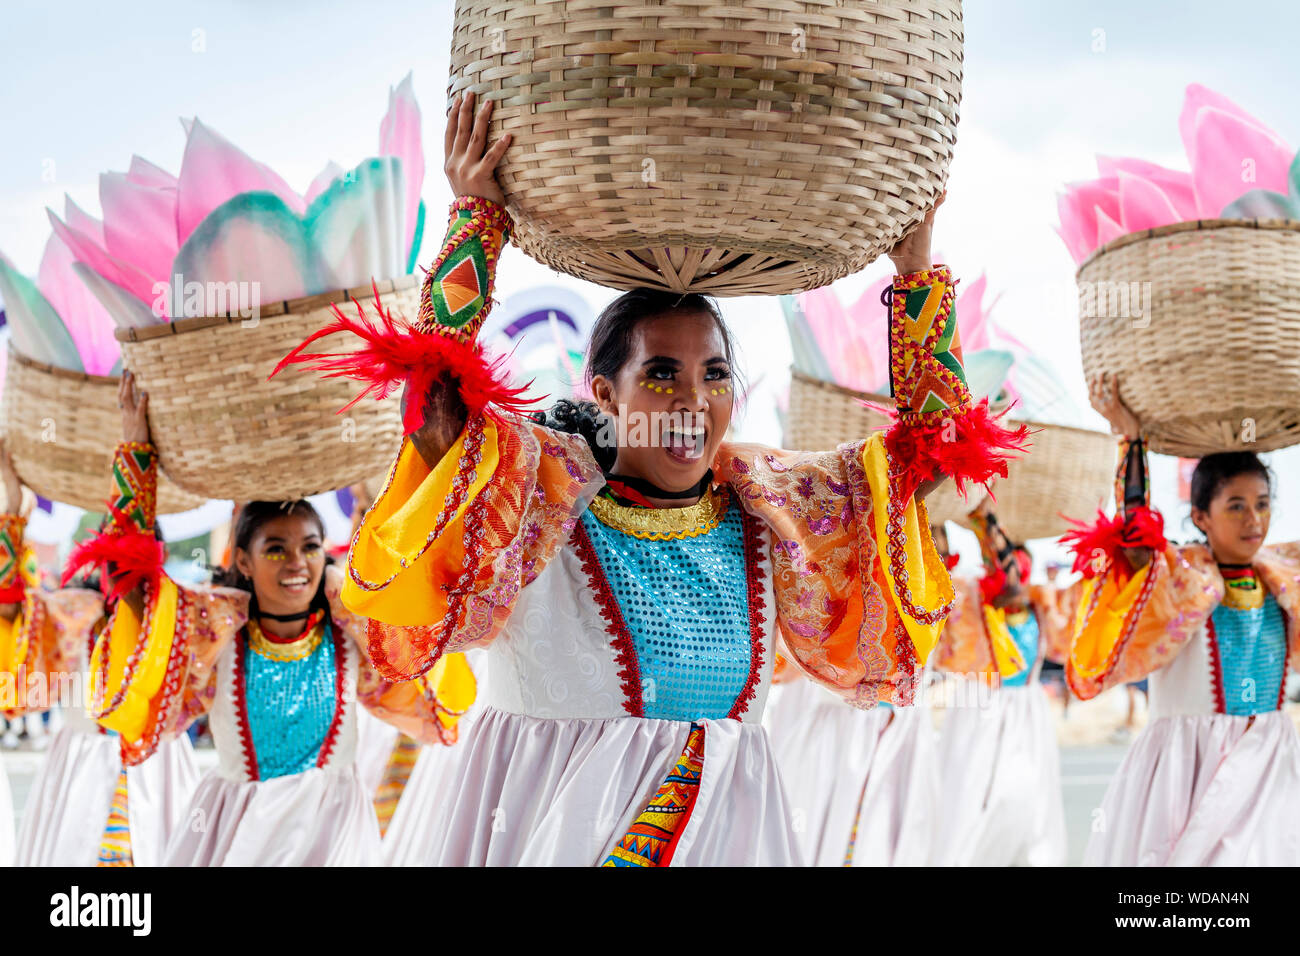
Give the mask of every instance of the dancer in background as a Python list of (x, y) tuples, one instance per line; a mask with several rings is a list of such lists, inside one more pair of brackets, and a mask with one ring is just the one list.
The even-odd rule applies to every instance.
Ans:
[(1029, 598), (1030, 557), (1026, 549), (1014, 545), (997, 522), (987, 499), (972, 515), (987, 570), (980, 582), (957, 580), (957, 602), (940, 639), (935, 668), (957, 679), (946, 687), (955, 696), (943, 720), (939, 743), (942, 789), (933, 862), (942, 865), (1063, 865), (1066, 857), (1066, 831), (1055, 723), (1038, 676), (1043, 661), (1048, 613)]
[(1029, 604), (1037, 609), (1039, 622), (1043, 632), (1043, 660), (1040, 678), (1045, 687), (1057, 689), (1061, 696), (1063, 716), (1068, 714), (1071, 695), (1065, 676), (1065, 663), (1073, 630), (1073, 622), (1082, 588), (1082, 578), (1063, 586), (1058, 581), (1059, 573), (1069, 566), (1052, 560), (1045, 568), (1046, 584), (1029, 586)]
[(932, 711), (921, 694), (911, 706), (894, 708), (887, 703), (866, 711), (851, 706), (805, 677), (782, 658), (778, 658), (770, 699), (764, 718), (790, 807), (793, 829), (806, 864), (821, 866), (924, 866), (932, 856), (936, 820), (940, 815), (940, 774)]
[(1215, 453), (1198, 461), (1191, 480), (1191, 520), (1206, 540), (1181, 547), (1165, 541), (1161, 516), (1150, 508), (1142, 423), (1120, 400), (1118, 377), (1100, 375), (1090, 383), (1092, 402), (1123, 440), (1116, 494), (1120, 514), (1070, 534), (1080, 568), (1087, 576), (1067, 665), (1068, 680), (1081, 700), (1144, 677), (1150, 681), (1150, 720), (1134, 741), (1108, 789), (1085, 856), (1085, 864), (1125, 866), (1300, 865), (1300, 744), (1293, 722), (1281, 709), (1286, 673), (1300, 643), (1300, 543), (1265, 546), (1273, 504), (1272, 476), (1252, 452)]
[(149, 433), (146, 395), (137, 395), (129, 371), (121, 387), (124, 441), (114, 459), (121, 495), (108, 530), (74, 554), (73, 563), (104, 563), (119, 599), (95, 646), (91, 671), (99, 723), (120, 733), (125, 763), (143, 762), (163, 741), (181, 736), (191, 721), (206, 711), (221, 764), (200, 781), (187, 814), (193, 822), (169, 841), (165, 861), (168, 865), (310, 865), (379, 863), (380, 837), (370, 792), (362, 785), (355, 764), (358, 703), (426, 742), (453, 742), (457, 714), (473, 697), (472, 677), (456, 654), (425, 676), (405, 682), (387, 682), (372, 671), (357, 646), (365, 625), (337, 602), (341, 575), (326, 566), (321, 518), (306, 501), (244, 503), (232, 533), (232, 564), (220, 578), (228, 587), (187, 588), (163, 574), (161, 548), (144, 529), (152, 526), (158, 466)]
[(928, 259), (932, 215), (892, 252), (897, 266), (891, 336), (901, 420), (892, 431), (829, 453), (802, 455), (722, 442), (732, 416), (737, 374), (729, 333), (711, 299), (642, 289), (622, 295), (604, 310), (592, 333), (586, 369), (596, 404), (562, 403), (540, 420), (517, 416), (518, 393), (497, 381), (474, 340), (491, 303), (493, 271), (512, 224), (493, 171), (510, 141), (486, 142), (491, 103), (475, 117), (470, 94), (455, 103), (446, 131), (447, 172), (456, 197), (443, 249), (430, 270), (416, 329), (343, 319), (321, 334), (350, 329), (368, 340), (359, 352), (304, 356), (311, 339), (287, 358), (367, 380), (380, 391), (405, 381), (407, 440), (350, 553), (344, 601), (353, 612), (371, 618), (367, 650), (376, 668), (394, 681), (419, 676), (450, 651), (487, 645), (490, 663), (484, 710), (467, 733), (458, 766), (438, 787), (429, 864), (697, 865), (794, 863), (801, 859), (761, 718), (779, 633), (794, 663), (811, 678), (857, 704), (909, 703), (950, 601), (947, 575), (934, 552), (915, 494), (959, 461), (971, 466), (962, 479), (984, 481), (1005, 470), (1004, 444), (1023, 444), (972, 403), (961, 369), (950, 274)]
[(26, 517), (19, 513), (21, 488), (7, 452), (0, 461), (7, 502), (0, 524), (0, 549), (14, 561), (3, 569), (3, 591), (0, 595), (0, 674), (13, 674), (15, 701), (0, 700), (9, 713), (35, 714), (62, 705), (64, 719), (46, 754), (26, 800), (14, 861), (21, 866), (158, 866), (168, 838), (185, 823), (184, 812), (199, 776), (188, 739), (168, 743), (154, 758), (130, 769), (122, 765), (118, 742), (86, 715), (89, 650), (104, 616), (103, 596), (95, 589), (74, 587), (53, 591), (40, 587), (33, 556), (25, 552), (22, 535)]

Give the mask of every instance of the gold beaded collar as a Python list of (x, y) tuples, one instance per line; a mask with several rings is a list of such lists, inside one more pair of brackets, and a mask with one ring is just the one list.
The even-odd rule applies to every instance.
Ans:
[(728, 497), (724, 489), (714, 488), (702, 496), (695, 504), (681, 508), (650, 508), (623, 506), (603, 496), (595, 497), (590, 506), (590, 510), (596, 519), (606, 526), (640, 539), (659, 540), (681, 539), (706, 534), (718, 526), (728, 507)]
[(1266, 593), (1264, 588), (1256, 583), (1256, 587), (1237, 587), (1229, 585), (1225, 588), (1225, 592), (1221, 602), (1224, 607), (1235, 610), (1254, 610), (1264, 606)]
[(310, 656), (320, 644), (324, 631), (323, 621), (319, 620), (300, 637), (288, 642), (275, 642), (266, 637), (256, 620), (251, 619), (247, 622), (249, 641), (249, 645), (254, 652), (267, 659), (278, 662), (287, 662), (301, 660)]

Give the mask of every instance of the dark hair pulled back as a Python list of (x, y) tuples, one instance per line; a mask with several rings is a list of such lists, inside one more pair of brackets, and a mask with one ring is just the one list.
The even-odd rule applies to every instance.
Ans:
[[(312, 504), (304, 498), (290, 501), (250, 501), (241, 507), (233, 528), (230, 548), (231, 558), (230, 565), (213, 569), (212, 584), (243, 590), (254, 595), (252, 602), (256, 602), (252, 581), (240, 572), (234, 562), (235, 550), (249, 551), (253, 539), (257, 532), (265, 523), (276, 518), (295, 515), (301, 516), (315, 522), (323, 539), (325, 535), (323, 520)], [(313, 607), (322, 607), (328, 612), (328, 605), (324, 591), (324, 575), (312, 603)]]
[(1273, 474), (1266, 464), (1253, 452), (1238, 451), (1211, 454), (1200, 459), (1194, 469), (1190, 484), (1190, 503), (1193, 509), (1208, 512), (1214, 498), (1227, 482), (1241, 474), (1257, 474), (1266, 481), (1271, 497), (1274, 487)]
[(1192, 476), (1190, 487), (1190, 502), (1193, 508), (1207, 512), (1214, 498), (1227, 482), (1241, 474), (1257, 474), (1267, 482), (1271, 496), (1273, 489), (1273, 476), (1271, 470), (1252, 452), (1237, 451), (1212, 454), (1199, 459)]
[[(698, 293), (680, 293), (640, 287), (620, 295), (601, 311), (593, 327), (586, 352), (584, 381), (589, 385), (596, 376), (614, 379), (631, 358), (636, 330), (643, 321), (673, 313), (701, 313), (709, 315), (715, 323), (723, 343), (725, 357), (736, 385), (735, 394), (744, 393), (736, 363), (734, 339), (713, 297)], [(587, 441), (599, 466), (608, 473), (617, 457), (617, 448), (600, 441), (604, 415), (594, 402), (561, 399), (549, 411), (533, 413), (532, 420), (555, 430), (582, 435)]]

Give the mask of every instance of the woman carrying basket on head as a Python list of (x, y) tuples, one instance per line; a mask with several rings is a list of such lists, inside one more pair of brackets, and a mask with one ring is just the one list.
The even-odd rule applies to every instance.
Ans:
[(457, 713), (473, 699), (473, 680), (459, 654), (425, 675), (403, 682), (386, 681), (372, 670), (360, 648), (365, 625), (339, 603), (340, 573), (326, 564), (323, 521), (307, 501), (245, 502), (232, 532), (232, 565), (218, 573), (219, 586), (190, 588), (174, 582), (163, 572), (161, 548), (152, 535), (158, 462), (149, 431), (146, 394), (137, 395), (130, 371), (122, 383), (123, 439), (114, 456), (114, 484), (119, 496), (106, 529), (74, 553), (68, 572), (87, 564), (101, 565), (112, 584), (112, 613), (96, 643), (91, 662), (93, 717), (120, 736), (124, 764), (136, 765), (206, 712), (220, 761), (200, 782), (188, 808), (186, 824), (171, 838), (163, 861), (168, 865), (366, 865), (380, 862), (380, 836), (371, 793), (362, 785), (356, 766), (358, 704), (425, 742), (453, 742)]
[(971, 402), (961, 367), (949, 273), (929, 264), (929, 219), (897, 247), (893, 329), (900, 422), (890, 433), (819, 455), (725, 443), (738, 381), (730, 337), (711, 299), (642, 289), (620, 296), (600, 314), (588, 348), (587, 373), (595, 403), (561, 403), (547, 415), (520, 415), (517, 391), (496, 380), (474, 339), (490, 307), (494, 266), (513, 226), (493, 172), (510, 139), (487, 143), (490, 103), (475, 116), (471, 94), (453, 104), (446, 135), (447, 173), (456, 197), (444, 246), (426, 281), (418, 328), (341, 318), (330, 330), (351, 329), (368, 340), (360, 353), (303, 355), (311, 340), (287, 358), (367, 381), (380, 393), (404, 383), (408, 440), (353, 542), (342, 600), (354, 613), (370, 619), (366, 650), (374, 666), (391, 681), (416, 677), (451, 651), (487, 645), (489, 663), (483, 710), (466, 736), (457, 772), (442, 780), (426, 863), (607, 865), (782, 864), (799, 861), (777, 771), (760, 721), (778, 643), (807, 676), (860, 706), (909, 703), (952, 596), (946, 574), (933, 549), (917, 487), (954, 472), (964, 480), (986, 481), (1005, 468), (1004, 444), (1021, 442)]
[(982, 579), (956, 581), (957, 600), (939, 642), (935, 669), (955, 680), (947, 685), (953, 692), (939, 736), (942, 817), (938, 820), (933, 861), (937, 865), (1002, 865), (1063, 866), (1066, 856), (1066, 830), (1055, 722), (1039, 676), (1051, 639), (1054, 619), (1029, 581), (1031, 566), (1028, 550), (1010, 540), (986, 500), (970, 515), (987, 569)]
[(1150, 676), (1150, 717), (1111, 782), (1085, 856), (1085, 865), (1295, 865), (1300, 863), (1300, 742), (1290, 718), (1281, 709), (1286, 674), (1300, 643), (1300, 544), (1265, 545), (1273, 498), (1272, 475), (1252, 452), (1211, 454), (1199, 460), (1191, 480), (1191, 519), (1206, 541), (1180, 547), (1165, 541), (1161, 516), (1150, 508), (1142, 424), (1120, 399), (1118, 377), (1100, 375), (1090, 383), (1092, 403), (1123, 439), (1116, 495), (1120, 514), (1071, 533), (1078, 569), (1087, 574), (1066, 669), (1071, 687), (1081, 699)]
[(87, 679), (91, 648), (104, 619), (104, 598), (97, 588), (77, 585), (53, 591), (41, 585), (34, 556), (23, 541), (27, 514), (20, 508), (22, 489), (7, 449), (0, 458), (0, 469), (6, 502), (0, 518), (0, 553), (7, 559), (0, 564), (0, 680), (13, 683), (0, 686), (0, 709), (9, 716), (61, 707), (64, 719), (44, 757), (27, 798), (15, 852), (2, 862), (25, 866), (152, 866), (160, 864), (169, 837), (184, 824), (184, 811), (200, 776), (187, 738), (168, 742), (149, 760), (128, 768), (121, 760), (118, 741), (87, 715)]

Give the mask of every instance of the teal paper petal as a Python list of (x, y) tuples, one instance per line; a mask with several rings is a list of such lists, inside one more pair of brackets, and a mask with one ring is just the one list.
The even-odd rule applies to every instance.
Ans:
[(407, 275), (414, 273), (419, 262), (419, 257), (425, 223), (426, 213), (426, 206), (421, 199), (418, 208), (417, 221), (409, 254), (406, 270)]
[(1287, 196), (1268, 190), (1256, 189), (1246, 193), (1225, 207), (1222, 212), (1222, 218), (1239, 219), (1300, 219), (1300, 198)]
[(232, 198), (207, 215), (178, 252), (173, 267), (173, 299), (183, 299), (184, 307), (173, 304), (172, 317), (207, 313), (201, 296), (210, 295), (210, 303), (227, 283), (241, 283), (237, 290), (245, 302), (253, 295), (260, 304), (288, 300), (324, 291), (318, 257), (313, 249), (304, 222), (277, 196), (268, 192), (247, 192)]
[(1005, 350), (985, 349), (970, 353), (964, 353), (963, 360), (968, 386), (975, 399), (994, 396), (1002, 387), (1015, 361), (1013, 353)]
[(389, 279), (404, 274), (409, 258), (405, 246), (405, 184), (399, 159), (393, 157), (367, 159), (329, 186), (309, 207), (305, 215), (306, 230), (332, 288), (352, 288), (369, 284), (374, 279)]
[(0, 259), (0, 296), (4, 300), (7, 321), (11, 329), (11, 336), (15, 349), (32, 359), (65, 369), (84, 372), (84, 364), (67, 327), (33, 282)]
[(780, 295), (779, 299), (785, 318), (791, 344), (794, 368), (802, 373), (818, 380), (828, 382), (832, 381), (831, 369), (819, 350), (816, 346), (806, 319), (796, 297), (791, 295)]

